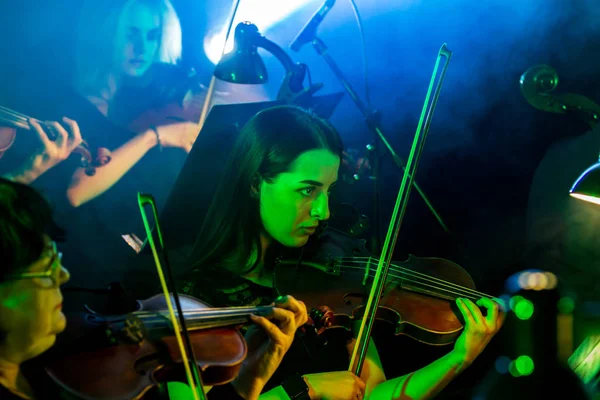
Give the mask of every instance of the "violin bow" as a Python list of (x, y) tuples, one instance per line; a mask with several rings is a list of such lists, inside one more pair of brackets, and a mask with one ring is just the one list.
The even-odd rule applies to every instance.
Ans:
[[(416, 174), (426, 139), (452, 54), (444, 42), (438, 53), (420, 117), (397, 198), (376, 272), (354, 347), (350, 362), (349, 371), (355, 373), (356, 376), (360, 376), (366, 356), (377, 309), (382, 295), (401, 225), (407, 206), (414, 178)], [(447, 58), (434, 91), (434, 84), (442, 57)]]
[[(153, 196), (151, 195), (138, 192), (138, 203), (149, 244), (151, 248), (163, 292), (178, 345), (180, 349), (187, 379), (195, 400), (207, 400), (203, 387), (200, 373), (191, 344), (183, 313), (170, 266), (166, 253), (162, 233), (160, 227), (157, 210)], [(171, 300), (171, 296), (167, 284), (164, 271), (159, 258), (158, 253), (151, 229), (144, 208), (147, 204), (151, 206), (155, 222), (155, 227), (165, 261), (167, 275), (170, 281), (172, 290), (172, 297), (177, 309), (179, 320), (178, 322)]]

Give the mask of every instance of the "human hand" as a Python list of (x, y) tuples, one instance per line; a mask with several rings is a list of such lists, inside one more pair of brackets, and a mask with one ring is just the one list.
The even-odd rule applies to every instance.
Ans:
[[(59, 163), (68, 158), (75, 148), (76, 148), (82, 143), (82, 139), (79, 127), (76, 121), (65, 117), (61, 120), (68, 126), (68, 132), (63, 126), (57, 122), (45, 122), (43, 126), (35, 120), (30, 119), (29, 123), (33, 131), (37, 134), (42, 146), (31, 158), (29, 164), (26, 168), (30, 173), (30, 181), (32, 181)], [(48, 129), (49, 128), (54, 130), (56, 134), (56, 138), (51, 141), (44, 128)]]
[(248, 344), (248, 355), (241, 368), (237, 378), (232, 383), (237, 392), (246, 399), (256, 399), (281, 362), (284, 356), (289, 349), (293, 341), (296, 329), (306, 323), (308, 317), (304, 303), (298, 301), (291, 296), (281, 296), (275, 302), (271, 314), (264, 316), (250, 316), (255, 325), (250, 327), (245, 338)]
[[(496, 333), (500, 330), (505, 318), (505, 313), (500, 310), (500, 305), (496, 302), (487, 298), (480, 298), (475, 305), (470, 299), (458, 298), (456, 303), (464, 318), (465, 324), (464, 330), (456, 342), (453, 351), (462, 361), (468, 365), (472, 363), (475, 359), (484, 349)], [(484, 317), (477, 306), (484, 306), (487, 310), (487, 315)]]
[(198, 135), (200, 129), (199, 125), (191, 122), (175, 122), (175, 123), (163, 125), (156, 127), (160, 140), (160, 144), (164, 147), (180, 148), (189, 153)]
[(337, 372), (331, 372), (303, 375), (304, 378), (309, 388), (309, 395), (312, 400), (359, 400), (363, 399), (366, 385), (361, 379), (351, 372), (347, 371), (339, 371)]

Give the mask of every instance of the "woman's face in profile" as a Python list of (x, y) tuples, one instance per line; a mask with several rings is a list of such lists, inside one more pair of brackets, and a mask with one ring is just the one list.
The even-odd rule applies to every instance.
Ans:
[(51, 270), (51, 276), (10, 280), (0, 283), (0, 329), (8, 334), (3, 345), (25, 358), (21, 360), (10, 360), (14, 362), (21, 362), (34, 357), (44, 352), (54, 344), (57, 335), (66, 328), (66, 320), (62, 310), (62, 295), (60, 287), (69, 280), (69, 272), (62, 267), (60, 255), (51, 239), (46, 236), (45, 240), (47, 244), (38, 260), (22, 271), (26, 273), (39, 273)]
[(310, 237), (316, 230), (318, 223), (329, 218), (329, 197), (330, 191), (337, 180), (340, 163), (340, 157), (328, 150), (322, 149), (313, 149), (300, 154), (291, 165), (289, 171), (280, 174), (270, 182), (262, 181), (260, 188), (260, 213), (263, 225), (269, 236), (283, 245), (289, 247), (299, 247), (305, 245)]
[(161, 18), (157, 12), (144, 5), (134, 1), (125, 8), (119, 21), (116, 37), (115, 50), (115, 67), (117, 75), (131, 77), (138, 77), (143, 75), (154, 62), (160, 44), (161, 36)]

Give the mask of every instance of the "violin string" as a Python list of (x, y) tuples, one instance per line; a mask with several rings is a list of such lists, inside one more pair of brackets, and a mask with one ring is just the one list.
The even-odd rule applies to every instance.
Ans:
[[(193, 331), (193, 330), (215, 328), (240, 325), (244, 324), (248, 322), (248, 318), (244, 316), (232, 317), (225, 319), (189, 319), (186, 315), (186, 319), (189, 323), (187, 326), (188, 330)], [(164, 316), (160, 315), (150, 315), (142, 318), (144, 326), (148, 329), (151, 330), (156, 327), (161, 328), (165, 326), (165, 321), (171, 322)]]
[[(392, 271), (400, 273), (392, 276), (402, 279), (408, 282), (419, 283), (427, 282), (432, 284), (430, 287), (450, 292), (457, 295), (470, 296), (473, 298), (480, 298), (484, 297), (497, 300), (496, 297), (475, 290), (433, 277), (407, 269), (400, 268), (400, 269), (391, 268)], [(352, 268), (356, 268), (365, 269), (361, 267), (349, 267)], [(418, 280), (410, 279), (410, 277), (416, 278)], [(442, 286), (437, 286), (435, 285), (441, 283)]]
[[(264, 306), (254, 307), (242, 306), (223, 309), (215, 308), (208, 308), (189, 310), (184, 311), (184, 318), (189, 321), (188, 329), (192, 330), (204, 328), (205, 329), (244, 324), (248, 322), (250, 314), (255, 314), (267, 310), (271, 310), (274, 306)], [(154, 325), (163, 326), (166, 318), (164, 314), (166, 311), (159, 311), (142, 311), (131, 313), (137, 317), (144, 320), (144, 325), (151, 329)]]
[(1, 115), (0, 113), (0, 118), (2, 121), (10, 123), (14, 125), (15, 127), (27, 129), (29, 128), (29, 124), (21, 119), (10, 115)]
[[(479, 296), (475, 296), (471, 294), (457, 292), (450, 289), (443, 288), (420, 281), (400, 276), (393, 274), (389, 274), (394, 278), (400, 278), (401, 281), (412, 283), (431, 288), (439, 292), (446, 292), (450, 295), (455, 296), (455, 298), (460, 297), (465, 297), (470, 299), (475, 300), (479, 299)], [(364, 271), (364, 268), (358, 267), (347, 267), (350, 268), (359, 269)], [(369, 274), (369, 278), (374, 278), (374, 274)], [(445, 293), (438, 293), (443, 294)]]
[[(437, 278), (429, 276), (425, 274), (400, 267), (395, 269), (391, 267), (390, 270), (401, 274), (392, 274), (393, 277), (403, 279), (407, 282), (423, 284), (432, 288), (446, 291), (453, 294), (466, 296), (472, 296), (472, 298), (477, 298), (484, 297), (494, 299), (496, 297), (468, 288)], [(352, 268), (365, 270), (363, 267), (355, 267), (344, 265), (342, 264), (341, 268)], [(435, 283), (440, 283), (447, 287), (436, 286)], [(405, 276), (421, 279), (421, 281), (408, 278)], [(370, 262), (359, 262), (353, 261), (351, 262), (366, 264)], [(431, 283), (433, 285), (427, 285), (423, 282)], [(375, 275), (369, 274), (370, 278)]]
[[(425, 280), (428, 280), (432, 282), (438, 282), (446, 286), (454, 287), (455, 289), (473, 293), (475, 295), (482, 297), (494, 298), (495, 297), (457, 284), (416, 271), (402, 267), (392, 264), (390, 270), (398, 272), (403, 272), (413, 276), (418, 276)], [(354, 260), (369, 260), (367, 261), (361, 261), (362, 263), (379, 262), (378, 258), (370, 257), (352, 257), (350, 258), (341, 258), (341, 260), (349, 260), (352, 262), (358, 262)]]
[[(191, 317), (196, 316), (203, 316), (207, 318), (228, 316), (235, 317), (242, 316), (264, 311), (273, 307), (271, 306), (264, 306), (260, 307), (235, 307), (223, 309), (219, 308), (205, 308), (188, 310), (184, 311), (184, 314)], [(131, 314), (141, 317), (148, 316), (154, 316), (161, 313), (161, 309), (157, 311), (138, 311)]]
[(20, 128), (29, 129), (29, 124), (28, 122), (30, 118), (23, 114), (21, 114), (13, 110), (7, 108), (3, 106), (0, 106), (0, 116), (7, 122), (12, 122)]
[(5, 114), (10, 115), (11, 115), (20, 119), (26, 121), (31, 118), (27, 116), (18, 112), (3, 106), (0, 106), (0, 111)]

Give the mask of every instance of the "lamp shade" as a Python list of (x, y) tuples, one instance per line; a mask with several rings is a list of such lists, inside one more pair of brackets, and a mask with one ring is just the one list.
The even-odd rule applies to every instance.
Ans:
[(571, 196), (582, 200), (600, 205), (600, 161), (583, 172), (579, 178), (575, 182), (570, 190), (570, 194)]
[(234, 36), (234, 46), (232, 51), (224, 55), (216, 67), (214, 74), (216, 78), (232, 83), (245, 84), (262, 84), (267, 82), (268, 76), (264, 62), (257, 52), (257, 43), (261, 36), (256, 26), (249, 22), (243, 22), (237, 25)]

